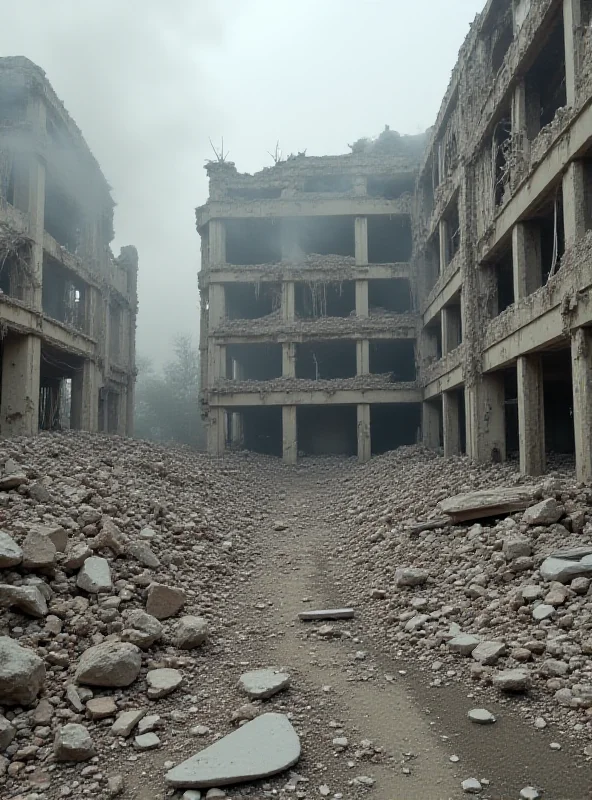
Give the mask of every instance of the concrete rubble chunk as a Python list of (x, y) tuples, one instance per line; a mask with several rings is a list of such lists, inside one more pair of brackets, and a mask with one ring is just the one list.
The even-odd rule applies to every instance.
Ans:
[(25, 473), (19, 470), (0, 476), (0, 491), (9, 491), (27, 483), (28, 479)]
[(468, 718), (474, 723), (483, 725), (492, 724), (496, 722), (496, 717), (492, 713), (485, 709), (481, 708), (471, 709), (468, 713)]
[(149, 750), (156, 749), (160, 744), (160, 740), (157, 734), (153, 732), (142, 734), (137, 735), (134, 740), (134, 743), (137, 748), (143, 750)]
[(504, 670), (493, 677), (493, 685), (502, 691), (507, 692), (522, 692), (530, 689), (531, 679), (530, 673), (527, 669), (514, 669)]
[(93, 552), (86, 543), (77, 543), (67, 550), (65, 558), (62, 564), (64, 568), (72, 570), (78, 569), (83, 566), (84, 562), (93, 555)]
[(144, 566), (153, 569), (160, 566), (160, 561), (151, 549), (147, 543), (139, 541), (133, 542), (128, 545), (128, 552), (133, 558)]
[(507, 560), (509, 561), (523, 557), (529, 557), (532, 553), (532, 545), (530, 541), (524, 537), (518, 536), (506, 538), (503, 542), (502, 551)]
[(279, 773), (294, 765), (300, 757), (300, 740), (286, 715), (274, 713), (266, 713), (249, 722), (170, 770), (165, 777), (166, 784), (173, 787), (194, 788), (216, 787), (259, 779)]
[(16, 607), (28, 615), (39, 618), (46, 616), (48, 612), (47, 602), (45, 597), (41, 590), (35, 585), (16, 586), (4, 584), (0, 584), (0, 606), (5, 608)]
[(167, 696), (181, 686), (183, 679), (183, 674), (178, 670), (170, 668), (161, 668), (152, 670), (146, 674), (146, 679), (148, 686), (147, 694), (150, 699), (158, 699)]
[(102, 527), (100, 533), (88, 542), (92, 550), (110, 549), (116, 557), (123, 556), (126, 552), (128, 540), (113, 521), (109, 518), (104, 518), (102, 522)]
[(111, 733), (115, 736), (127, 737), (146, 714), (146, 708), (140, 708), (138, 709), (132, 709), (121, 712), (111, 727)]
[(152, 583), (148, 588), (147, 596), (146, 611), (153, 616), (160, 620), (169, 618), (177, 614), (185, 604), (185, 594), (182, 589), (167, 586), (167, 585), (156, 583)]
[(81, 724), (69, 723), (59, 728), (56, 733), (54, 741), (54, 753), (57, 760), (62, 761), (80, 762), (88, 760), (94, 756), (96, 752), (91, 736), (87, 728)]
[(571, 582), (574, 578), (583, 577), (592, 578), (592, 561), (587, 564), (585, 560), (591, 556), (584, 556), (581, 560), (575, 560), (552, 557), (546, 558), (541, 565), (540, 570), (541, 577), (547, 581), (556, 581), (565, 584)]
[(553, 498), (548, 498), (526, 509), (522, 518), (522, 522), (531, 526), (542, 525), (552, 525), (560, 519), (564, 512), (564, 508)]
[(271, 697), (290, 686), (291, 679), (289, 674), (269, 668), (255, 670), (244, 673), (239, 680), (239, 688), (246, 693), (250, 699), (266, 699)]
[(539, 790), (536, 787), (528, 786), (523, 788), (520, 792), (520, 800), (539, 800), (543, 796)]
[(22, 545), (23, 557), (22, 564), (23, 568), (30, 570), (44, 570), (53, 568), (56, 557), (56, 547), (50, 538), (34, 530), (28, 533)]
[(344, 619), (349, 619), (354, 618), (355, 612), (353, 608), (345, 607), (347, 608), (333, 609), (326, 609), (306, 611), (300, 612), (298, 616), (301, 621), (335, 620)]
[(163, 627), (160, 621), (153, 616), (145, 612), (140, 609), (136, 609), (129, 614), (126, 621), (126, 626), (121, 634), (122, 640), (130, 642), (143, 649), (149, 648), (162, 637)]
[(592, 555), (592, 544), (590, 545), (582, 545), (570, 548), (563, 549), (552, 552), (550, 556), (551, 558), (572, 560), (574, 561), (578, 561), (588, 555)]
[(476, 661), (484, 665), (495, 665), (499, 659), (507, 650), (506, 643), (494, 641), (483, 641), (478, 644), (471, 653), (472, 658)]
[(89, 648), (81, 655), (75, 674), (75, 679), (77, 683), (94, 686), (115, 687), (127, 687), (138, 677), (141, 667), (141, 650), (131, 643), (119, 642), (114, 642), (104, 642)]
[(31, 705), (43, 687), (45, 680), (45, 662), (31, 650), (23, 647), (8, 636), (0, 636), (0, 704), (9, 705)]
[(181, 649), (192, 649), (202, 645), (208, 637), (209, 627), (206, 619), (202, 617), (187, 615), (181, 617), (175, 628), (174, 641), (175, 646)]
[(78, 574), (76, 583), (78, 587), (92, 594), (96, 594), (106, 592), (111, 592), (113, 587), (109, 562), (104, 558), (96, 556), (92, 556), (85, 560)]
[(34, 524), (29, 526), (29, 532), (37, 533), (50, 539), (54, 545), (57, 552), (63, 553), (66, 550), (68, 542), (68, 535), (65, 529), (59, 525), (54, 525)]
[(51, 496), (46, 486), (40, 481), (36, 481), (28, 487), (28, 495), (39, 504), (51, 503)]
[(429, 575), (427, 571), (423, 569), (414, 567), (407, 567), (403, 568), (400, 568), (395, 571), (394, 582), (397, 587), (412, 587), (422, 585), (428, 580)]
[(7, 718), (0, 714), (0, 751), (4, 751), (12, 742), (16, 734), (16, 730)]
[(451, 652), (466, 656), (470, 656), (480, 642), (481, 641), (479, 637), (471, 634), (461, 634), (456, 636), (448, 641), (448, 648)]
[(539, 622), (549, 618), (554, 615), (555, 611), (555, 607), (552, 605), (544, 603), (541, 603), (534, 608), (533, 607), (532, 615), (534, 620)]
[(458, 495), (439, 502), (439, 507), (442, 512), (448, 515), (455, 524), (465, 521), (509, 514), (526, 509), (536, 497), (537, 487), (499, 487), (501, 488), (486, 489)]
[(0, 530), (0, 568), (9, 568), (19, 565), (23, 559), (23, 551), (8, 533)]
[(114, 699), (109, 696), (92, 698), (86, 702), (86, 712), (90, 719), (94, 720), (98, 720), (110, 717), (114, 717), (117, 712), (117, 706)]
[(159, 715), (153, 714), (144, 716), (139, 720), (138, 725), (138, 733), (142, 734), (153, 731), (161, 727), (162, 727), (162, 721)]
[(481, 792), (483, 787), (479, 780), (474, 778), (470, 778), (462, 781), (461, 786), (464, 792), (468, 794), (477, 794)]

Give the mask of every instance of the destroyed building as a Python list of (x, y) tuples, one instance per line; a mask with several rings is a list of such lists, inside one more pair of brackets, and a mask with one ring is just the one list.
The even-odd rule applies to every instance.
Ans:
[(123, 434), (132, 432), (135, 371), (135, 343), (138, 256), (134, 247), (124, 247), (115, 259), (109, 246), (113, 236), (113, 203), (109, 186), (81, 134), (39, 67), (23, 57), (0, 58), (0, 354), (1, 358), (0, 435), (34, 434), (38, 431), (64, 427)]
[(411, 137), (383, 136), (373, 143), (354, 146), (349, 155), (320, 158), (296, 156), (252, 176), (239, 174), (232, 163), (209, 163), (210, 198), (197, 212), (197, 228), (202, 237), (201, 304), (202, 402), (207, 421), (210, 453), (234, 446), (280, 454), (291, 463), (299, 453), (356, 453), (360, 459), (418, 439), (451, 455), (465, 453), (480, 461), (502, 461), (516, 453), (524, 474), (544, 473), (547, 452), (574, 453), (579, 478), (592, 479), (592, 1), (580, 0), (489, 0), (464, 42), (435, 126), (420, 153)]

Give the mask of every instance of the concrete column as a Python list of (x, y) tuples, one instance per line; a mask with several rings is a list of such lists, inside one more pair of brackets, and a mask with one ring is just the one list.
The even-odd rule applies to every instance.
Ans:
[(365, 375), (370, 374), (369, 351), (369, 340), (365, 339), (356, 341), (356, 357), (357, 375)]
[(537, 223), (519, 222), (512, 228), (513, 281), (514, 287), (514, 301), (517, 302), (521, 299), (528, 296), (542, 285), (542, 264), (540, 228)]
[(297, 411), (296, 406), (282, 406), (282, 437), (283, 459), (284, 463), (291, 464), (295, 464), (297, 460), (298, 447), (297, 446)]
[(460, 312), (460, 308), (456, 306), (442, 307), (441, 316), (442, 348), (443, 357), (460, 345), (461, 339), (461, 332), (460, 328), (461, 324)]
[(449, 457), (457, 455), (461, 453), (461, 444), (459, 418), (459, 397), (456, 391), (443, 392), (442, 397), (443, 440), (444, 448), (444, 456)]
[(217, 344), (210, 340), (208, 347), (208, 380), (211, 382), (221, 379), (226, 378), (226, 347)]
[(592, 481), (592, 328), (579, 328), (573, 332), (571, 342), (572, 375), (573, 389), (573, 409), (575, 440), (576, 474), (579, 481), (587, 482)]
[[(29, 235), (33, 241), (31, 257), (31, 266), (34, 277), (35, 283), (27, 300), (37, 311), (42, 309), (43, 250), (46, 171), (45, 163), (34, 151), (28, 158), (28, 199), (27, 208), (29, 219)], [(46, 136), (46, 107), (43, 98), (35, 94), (30, 96), (27, 108), (27, 121), (32, 126), (33, 134), (42, 137)]]
[(353, 191), (355, 195), (363, 196), (367, 195), (367, 177), (360, 175), (355, 175), (353, 181)]
[(367, 217), (355, 217), (355, 253), (356, 265), (368, 265), (368, 232)]
[(438, 168), (439, 178), (439, 184), (441, 184), (445, 181), (446, 177), (445, 170), (445, 158), (444, 160), (445, 150), (444, 145), (441, 140), (437, 145)]
[(225, 300), (225, 290), (223, 284), (211, 283), (209, 290), (209, 314), (208, 319), (210, 330), (220, 326), (226, 317)]
[(361, 462), (366, 462), (370, 460), (371, 456), (371, 438), (370, 415), (370, 404), (357, 404), (357, 438), (358, 460)]
[(291, 378), (296, 378), (296, 344), (292, 342), (282, 343), (282, 377)]
[(574, 106), (576, 102), (577, 77), (580, 70), (579, 33), (579, 29), (582, 23), (582, 0), (563, 0), (564, 37), (565, 45), (566, 88), (567, 106)]
[(431, 400), (422, 402), (422, 441), (425, 446), (432, 449), (438, 449), (440, 446), (440, 411), (438, 405), (438, 399), (434, 401)]
[(209, 250), (209, 257), (208, 261), (209, 265), (226, 264), (226, 233), (224, 221), (220, 219), (214, 219), (209, 222), (208, 230)]
[(542, 359), (538, 354), (518, 357), (517, 362), (518, 409), (519, 427), (520, 470), (523, 474), (536, 476), (545, 473), (545, 438)]
[(218, 408), (210, 408), (207, 420), (207, 437), (208, 451), (211, 455), (220, 456), (224, 453), (226, 442), (226, 415), (224, 409)]
[(282, 296), (281, 297), (282, 317), (283, 321), (289, 322), (293, 322), (295, 318), (295, 281), (283, 281), (281, 287)]
[[(136, 379), (134, 374), (130, 374), (128, 377), (128, 384), (126, 394), (126, 422), (125, 435), (128, 437), (132, 437), (134, 433), (135, 411), (135, 397)], [(98, 428), (98, 399), (97, 401), (97, 430)], [(98, 388), (97, 390), (97, 398), (98, 396)]]
[(243, 416), (242, 412), (233, 412), (231, 416), (231, 435), (232, 445), (234, 449), (242, 449), (244, 439)]
[(2, 436), (33, 435), (38, 432), (39, 408), (41, 339), (30, 335), (8, 335), (4, 340), (3, 347), (1, 404), (0, 409), (0, 432)]
[[(525, 144), (533, 140), (540, 131), (540, 98), (539, 93), (534, 91), (530, 86), (527, 93), (525, 79), (520, 79), (517, 84), (514, 92), (511, 111), (511, 117), (512, 131), (514, 135), (521, 134), (525, 136), (526, 140)], [(523, 154), (525, 158), (529, 155), (526, 150)]]
[(367, 318), (369, 315), (369, 280), (356, 280), (355, 287), (356, 316)]
[(439, 223), (439, 273), (441, 274), (447, 266), (448, 262), (448, 225), (445, 219), (441, 219)]
[[(95, 362), (86, 358), (81, 369), (75, 373), (72, 379), (71, 410), (71, 428), (95, 432), (99, 429), (98, 411), (99, 389), (101, 381), (100, 373)], [(128, 428), (129, 407), (126, 407), (124, 419)]]
[(563, 178), (563, 208), (565, 243), (566, 249), (571, 247), (581, 238), (586, 234), (586, 199), (584, 166), (582, 161), (576, 161), (569, 164)]
[(480, 375), (474, 384), (465, 388), (466, 430), (467, 453), (472, 459), (483, 463), (505, 461), (506, 457), (505, 414), (505, 391), (503, 373), (496, 372)]

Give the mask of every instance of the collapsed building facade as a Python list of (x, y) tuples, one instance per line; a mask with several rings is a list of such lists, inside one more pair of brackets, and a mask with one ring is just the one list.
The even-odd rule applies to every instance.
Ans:
[(113, 202), (108, 184), (75, 123), (71, 119), (40, 68), (24, 57), (0, 58), (0, 346), (1, 364), (0, 435), (33, 434), (40, 429), (73, 428), (124, 434), (132, 431), (135, 370), (135, 341), (138, 257), (134, 247), (124, 247), (119, 257), (114, 259), (109, 244), (113, 237)]
[(280, 454), (293, 463), (299, 453), (357, 453), (359, 458), (419, 439), (452, 455), (465, 452), (479, 461), (503, 460), (516, 452), (524, 474), (543, 473), (548, 451), (574, 453), (579, 478), (592, 479), (592, 1), (580, 0), (489, 0), (464, 42), (435, 126), (420, 153), (412, 139), (384, 137), (345, 156), (321, 158), (293, 157), (253, 176), (239, 174), (232, 163), (209, 163), (210, 199), (197, 212), (197, 228), (202, 237), (201, 306), (202, 402), (207, 421), (210, 453), (236, 446)]

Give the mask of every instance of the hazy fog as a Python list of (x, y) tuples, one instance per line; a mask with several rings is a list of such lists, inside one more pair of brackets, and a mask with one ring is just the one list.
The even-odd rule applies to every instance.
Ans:
[(194, 207), (206, 200), (207, 186), (203, 164), (212, 154), (208, 137), (218, 144), (221, 137), (240, 171), (253, 171), (272, 163), (268, 153), (279, 139), (284, 154), (306, 149), (308, 155), (347, 152), (347, 142), (380, 132), (386, 124), (403, 133), (418, 133), (433, 124), (460, 46), (484, 0), (260, 0), (21, 0), (4, 4), (0, 34), (0, 55), (25, 55), (41, 66), (83, 133), (112, 186), (116, 205), (114, 247), (134, 243), (140, 252), (138, 351), (160, 362), (166, 357), (170, 339), (177, 332), (191, 332), (197, 341), (198, 321), (197, 272), (199, 265), (199, 239), (194, 226)]

